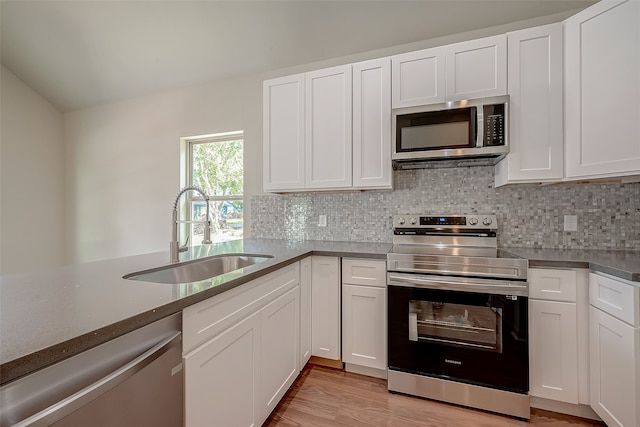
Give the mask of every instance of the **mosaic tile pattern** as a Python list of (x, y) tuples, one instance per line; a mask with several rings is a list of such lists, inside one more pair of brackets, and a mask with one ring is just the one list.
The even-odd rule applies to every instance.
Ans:
[[(378, 191), (281, 195), (261, 195), (251, 197), (252, 220), (251, 229), (252, 237), (262, 238), (375, 242), (391, 242), (391, 215), (402, 213), (433, 214), (474, 213), (496, 214), (498, 219), (498, 244), (503, 247), (534, 247), (539, 248), (640, 250), (640, 183), (533, 186), (494, 188), (494, 167), (469, 167), (471, 168), (394, 171), (394, 191)], [(578, 215), (578, 228), (576, 232), (563, 232), (564, 214)], [(328, 216), (327, 227), (318, 227), (318, 217), (321, 213)]]

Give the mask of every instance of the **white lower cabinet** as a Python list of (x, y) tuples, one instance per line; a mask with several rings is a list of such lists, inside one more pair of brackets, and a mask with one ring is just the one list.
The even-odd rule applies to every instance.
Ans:
[(299, 344), (299, 290), (297, 286), (272, 302), (260, 311), (260, 336), (261, 340), (259, 357), (260, 365), (260, 398), (259, 402), (262, 406), (260, 410), (261, 420), (266, 419), (295, 380), (299, 372), (298, 358)]
[(344, 258), (342, 264), (342, 359), (347, 370), (370, 375), (386, 378), (387, 360), (387, 328), (386, 305), (386, 268), (385, 261), (375, 260), (351, 259)]
[(535, 300), (531, 300), (529, 305), (531, 322), (530, 329), (530, 381), (531, 395), (576, 404), (578, 403), (578, 379), (577, 352), (577, 315), (575, 303)]
[(590, 308), (591, 348), (591, 405), (598, 415), (610, 426), (640, 427), (640, 419), (638, 415), (640, 394), (639, 385), (639, 366), (638, 349), (640, 340), (639, 335), (639, 330), (593, 307)]
[(312, 269), (311, 256), (300, 261), (300, 341), (299, 364), (299, 370), (301, 371), (309, 360), (312, 352), (312, 338), (311, 297)]
[(609, 427), (640, 427), (640, 287), (607, 277), (591, 273), (590, 278), (590, 375), (591, 405), (594, 410)]
[(335, 360), (341, 360), (340, 335), (340, 257), (312, 256), (312, 356)]
[(260, 313), (255, 313), (217, 336), (195, 351), (184, 357), (185, 405), (185, 426), (189, 427), (218, 425), (223, 426), (260, 426), (259, 408), (256, 403), (257, 389), (257, 381), (260, 377)]
[[(530, 290), (529, 315), (530, 394), (532, 398), (532, 406), (553, 410), (558, 410), (580, 416), (593, 416), (588, 406), (588, 341), (588, 271), (584, 269), (559, 269), (531, 268), (528, 273)], [(567, 409), (555, 406), (558, 402), (569, 404)]]
[(186, 308), (183, 312), (183, 352), (185, 376), (185, 426), (190, 427), (218, 425), (228, 427), (260, 426), (299, 374), (299, 344), (300, 334), (299, 289), (300, 269), (298, 262)]

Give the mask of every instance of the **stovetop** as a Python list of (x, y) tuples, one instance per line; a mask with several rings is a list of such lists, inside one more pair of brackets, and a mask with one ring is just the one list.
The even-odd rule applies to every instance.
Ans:
[(428, 216), (406, 214), (393, 216), (393, 247), (387, 255), (387, 272), (422, 274), (438, 274), (526, 280), (527, 275), (528, 261), (510, 252), (497, 248), (497, 219), (495, 215), (452, 215)]

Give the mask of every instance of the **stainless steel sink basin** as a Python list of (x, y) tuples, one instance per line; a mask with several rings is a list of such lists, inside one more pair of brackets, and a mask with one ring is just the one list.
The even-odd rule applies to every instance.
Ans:
[(151, 269), (127, 274), (123, 277), (124, 279), (171, 284), (187, 283), (201, 281), (265, 261), (273, 257), (272, 255), (254, 254), (232, 254), (218, 255), (185, 262), (176, 264), (171, 264)]

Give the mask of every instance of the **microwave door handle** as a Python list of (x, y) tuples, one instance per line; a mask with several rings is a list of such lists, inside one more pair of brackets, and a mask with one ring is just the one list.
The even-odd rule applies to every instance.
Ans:
[(484, 110), (482, 105), (476, 107), (477, 120), (476, 125), (476, 147), (483, 147), (484, 125)]

